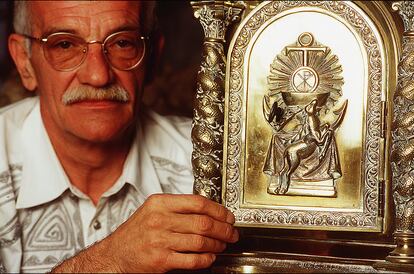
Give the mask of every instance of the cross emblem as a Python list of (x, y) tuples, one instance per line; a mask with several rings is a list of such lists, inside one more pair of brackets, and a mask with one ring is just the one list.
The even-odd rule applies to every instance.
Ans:
[(293, 88), (296, 92), (313, 92), (317, 87), (319, 82), (319, 78), (317, 73), (315, 70), (308, 66), (309, 52), (326, 52), (327, 48), (325, 47), (316, 47), (312, 46), (314, 39), (311, 33), (306, 32), (301, 34), (298, 38), (298, 42), (300, 46), (294, 46), (286, 47), (287, 53), (288, 54), (291, 52), (302, 52), (302, 66), (297, 69), (292, 75), (291, 79), (291, 83)]

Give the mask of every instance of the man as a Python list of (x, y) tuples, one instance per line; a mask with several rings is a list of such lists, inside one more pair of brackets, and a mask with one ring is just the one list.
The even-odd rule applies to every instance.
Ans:
[[(237, 241), (238, 233), (233, 227), (234, 217), (227, 209), (200, 196), (178, 194), (191, 191), (192, 177), (189, 168), (190, 147), (188, 123), (178, 119), (164, 118), (145, 110), (140, 103), (143, 85), (150, 62), (150, 52), (157, 53), (161, 43), (150, 36), (153, 8), (153, 2), (104, 1), (100, 2), (58, 1), (16, 2), (15, 25), (16, 33), (9, 36), (9, 49), (25, 87), (37, 93), (37, 97), (25, 100), (3, 110), (0, 119), (1, 140), (0, 159), (0, 224), (1, 261), (7, 272), (31, 272), (47, 271), (59, 264), (54, 270), (65, 272), (161, 272), (173, 269), (196, 269), (209, 267), (215, 259), (215, 253), (223, 251), (227, 243)], [(168, 192), (174, 194), (154, 194)]]

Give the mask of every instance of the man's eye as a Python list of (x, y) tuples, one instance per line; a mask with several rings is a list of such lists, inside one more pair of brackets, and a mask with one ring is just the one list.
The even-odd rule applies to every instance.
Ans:
[(73, 43), (69, 41), (60, 41), (54, 44), (54, 46), (55, 48), (68, 49), (68, 48), (73, 47)]
[(116, 43), (117, 46), (121, 48), (124, 48), (133, 46), (133, 43), (131, 41), (127, 40), (118, 40)]

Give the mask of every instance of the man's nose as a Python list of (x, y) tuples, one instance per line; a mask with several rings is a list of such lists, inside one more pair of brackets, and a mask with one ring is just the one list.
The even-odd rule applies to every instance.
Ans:
[(78, 78), (82, 84), (86, 84), (97, 87), (102, 87), (107, 85), (111, 82), (113, 77), (111, 67), (107, 62), (103, 53), (101, 44), (97, 43), (89, 44), (86, 58), (83, 63), (80, 67), (78, 71)]

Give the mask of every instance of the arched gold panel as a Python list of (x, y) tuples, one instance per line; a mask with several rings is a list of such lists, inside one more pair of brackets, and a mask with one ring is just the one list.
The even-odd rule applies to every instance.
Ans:
[[(383, 216), (387, 215), (385, 202), (390, 183), (389, 170), (386, 160), (389, 149), (387, 111), (396, 82), (397, 39), (391, 36), (397, 34), (396, 29), (368, 15), (367, 8), (352, 2), (342, 1), (324, 2), (276, 1), (261, 3), (244, 18), (233, 37), (228, 54), (226, 89), (225, 166), (223, 200), (225, 205), (236, 213), (237, 225), (330, 230), (383, 232), (388, 226)], [(372, 12), (379, 7), (371, 6)]]

